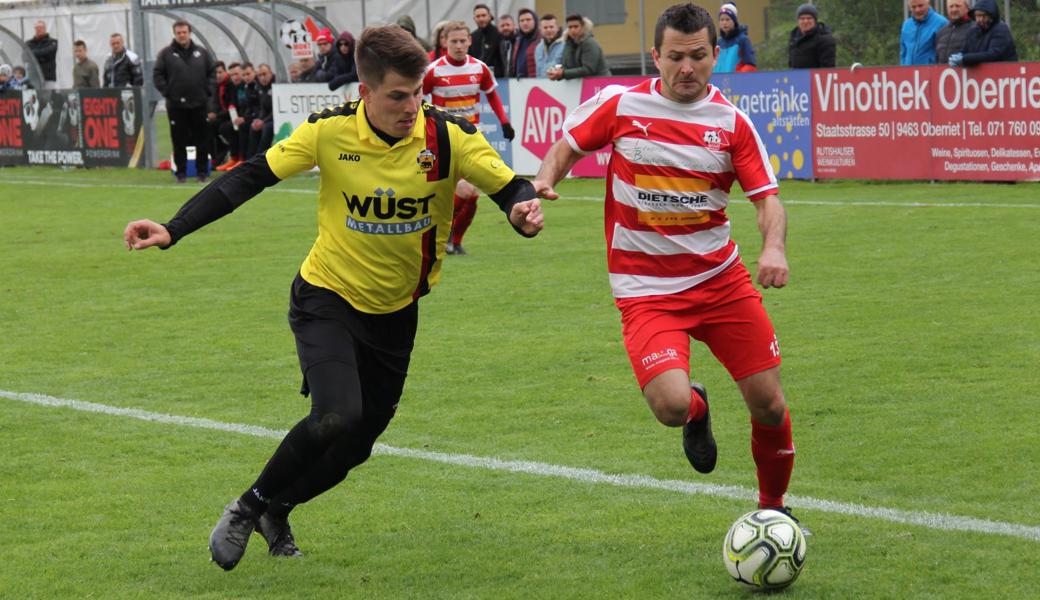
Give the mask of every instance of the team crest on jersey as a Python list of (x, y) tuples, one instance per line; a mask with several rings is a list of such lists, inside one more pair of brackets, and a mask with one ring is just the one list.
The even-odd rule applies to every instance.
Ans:
[(419, 168), (419, 172), (424, 174), (430, 172), (434, 167), (436, 156), (430, 149), (424, 148), (417, 154), (417, 163)]
[(704, 132), (704, 143), (710, 150), (719, 150), (721, 147), (721, 138), (719, 130), (709, 130)]

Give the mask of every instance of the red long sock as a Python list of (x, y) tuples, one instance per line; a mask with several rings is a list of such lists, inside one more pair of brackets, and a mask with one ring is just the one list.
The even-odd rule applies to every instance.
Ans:
[(759, 508), (777, 508), (783, 506), (783, 497), (787, 490), (793, 468), (795, 450), (792, 440), (792, 432), (789, 411), (785, 411), (783, 423), (775, 426), (765, 425), (752, 420), (751, 444), (753, 457), (756, 464), (756, 472), (759, 483)]
[(462, 242), (463, 237), (473, 220), (477, 209), (477, 197), (465, 198), (455, 195), (454, 198), (454, 204), (452, 230), (452, 243), (459, 246)]
[(707, 406), (704, 400), (696, 391), (691, 388), (691, 398), (687, 422), (694, 421), (701, 419), (705, 414)]

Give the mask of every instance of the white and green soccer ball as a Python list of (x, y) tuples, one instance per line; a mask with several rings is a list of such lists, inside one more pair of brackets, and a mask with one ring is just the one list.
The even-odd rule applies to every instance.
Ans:
[(723, 548), (723, 559), (729, 573), (736, 581), (758, 589), (766, 590), (784, 588), (796, 580), (804, 564), (806, 556), (806, 542), (798, 524), (786, 514), (775, 510), (761, 509), (742, 515), (732, 526), (726, 536)]

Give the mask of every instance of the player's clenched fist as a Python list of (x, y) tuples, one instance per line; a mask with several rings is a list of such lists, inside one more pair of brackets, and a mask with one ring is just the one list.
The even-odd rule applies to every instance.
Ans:
[(521, 230), (525, 235), (534, 235), (544, 228), (544, 214), (541, 210), (540, 201), (537, 199), (516, 203), (510, 211), (510, 221), (513, 225)]
[(128, 223), (124, 231), (124, 240), (128, 251), (136, 249), (141, 250), (153, 246), (158, 246), (163, 249), (171, 244), (171, 236), (165, 227), (150, 220), (137, 220)]

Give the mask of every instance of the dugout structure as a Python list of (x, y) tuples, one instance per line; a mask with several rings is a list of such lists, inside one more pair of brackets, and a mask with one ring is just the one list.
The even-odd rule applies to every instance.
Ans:
[[(232, 25), (244, 24), (263, 44), (266, 56), (272, 56), (271, 66), (278, 81), (289, 81), (288, 66), (290, 61), (282, 34), (284, 23), (304, 22), (312, 29), (329, 29), (335, 37), (338, 33), (335, 26), (321, 13), (306, 5), (290, 0), (272, 0), (265, 2), (242, 0), (131, 0), (132, 47), (136, 48), (144, 63), (146, 113), (144, 126), (147, 133), (144, 163), (149, 166), (156, 164), (155, 109), (163, 99), (151, 83), (155, 59), (161, 49), (169, 44), (173, 23), (182, 20), (192, 23), (194, 41), (212, 53), (216, 59), (228, 62), (260, 62), (250, 58), (250, 54), (239, 38)], [(219, 47), (227, 47), (229, 41), (237, 56), (218, 55), (214, 50)], [(207, 36), (213, 36), (215, 30), (222, 39), (210, 41)], [(207, 33), (203, 34), (197, 25), (206, 24)]]

